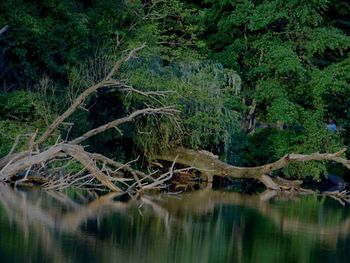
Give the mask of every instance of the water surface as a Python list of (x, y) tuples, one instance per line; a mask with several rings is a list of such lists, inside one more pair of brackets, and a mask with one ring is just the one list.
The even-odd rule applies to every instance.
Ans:
[(315, 196), (292, 197), (280, 196), (272, 196), (270, 192), (252, 195), (246, 195), (234, 192), (215, 191), (207, 189), (175, 196), (163, 195), (146, 195), (139, 199), (130, 199), (111, 193), (100, 197), (93, 193), (68, 191), (64, 192), (23, 191), (13, 189), (4, 185), (0, 185), (0, 262), (349, 262), (350, 250), (350, 209), (330, 198)]

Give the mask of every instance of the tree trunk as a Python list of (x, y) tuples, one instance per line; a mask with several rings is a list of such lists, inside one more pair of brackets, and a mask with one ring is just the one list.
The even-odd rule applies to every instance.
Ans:
[(201, 172), (206, 178), (208, 182), (212, 182), (212, 178), (214, 175), (227, 177), (247, 179), (252, 178), (260, 181), (265, 184), (268, 188), (276, 190), (285, 187), (296, 187), (302, 183), (299, 181), (291, 181), (279, 179), (280, 180), (273, 180), (269, 177), (267, 175), (274, 171), (278, 170), (292, 163), (298, 162), (315, 161), (333, 161), (341, 164), (350, 170), (350, 161), (344, 158), (340, 157), (346, 150), (346, 147), (335, 153), (313, 153), (308, 155), (298, 154), (287, 154), (275, 162), (260, 166), (254, 167), (239, 167), (228, 164), (219, 160), (216, 156), (209, 152), (205, 151), (199, 151), (183, 148), (178, 148), (162, 152), (162, 153), (155, 157), (159, 160), (170, 161), (176, 160), (177, 163), (193, 167)]

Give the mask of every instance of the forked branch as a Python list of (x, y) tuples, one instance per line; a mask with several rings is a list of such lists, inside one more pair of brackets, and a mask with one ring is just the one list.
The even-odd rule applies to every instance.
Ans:
[(64, 113), (54, 120), (54, 121), (42, 135), (35, 143), (35, 145), (39, 145), (46, 141), (59, 126), (76, 110), (87, 97), (96, 91), (100, 88), (108, 86), (114, 86), (117, 84), (113, 81), (111, 81), (112, 78), (123, 63), (127, 62), (131, 58), (135, 55), (136, 52), (142, 49), (146, 46), (145, 43), (140, 46), (132, 50), (126, 55), (120, 59), (116, 62), (111, 70), (108, 74), (103, 80), (96, 84), (90, 87), (80, 94), (68, 109)]

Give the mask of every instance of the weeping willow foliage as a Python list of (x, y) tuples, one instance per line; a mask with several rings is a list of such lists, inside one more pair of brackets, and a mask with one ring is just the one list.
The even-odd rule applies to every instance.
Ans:
[(143, 104), (151, 105), (158, 104), (168, 105), (176, 107), (180, 112), (178, 120), (164, 116), (158, 119), (150, 116), (138, 120), (135, 126), (135, 140), (137, 145), (142, 148), (146, 156), (151, 156), (156, 152), (165, 148), (180, 145), (197, 149), (205, 149), (221, 155), (224, 160), (234, 163), (239, 163), (239, 151), (242, 147), (242, 141), (240, 137), (240, 122), (242, 110), (240, 100), (241, 80), (235, 71), (226, 69), (220, 64), (209, 61), (196, 60), (188, 62), (177, 62), (166, 65), (161, 59), (153, 57), (134, 59), (125, 69), (123, 74), (131, 83), (136, 88), (143, 90), (153, 90), (166, 91), (166, 97), (154, 99), (141, 97), (136, 95), (127, 97), (124, 103), (131, 110)]

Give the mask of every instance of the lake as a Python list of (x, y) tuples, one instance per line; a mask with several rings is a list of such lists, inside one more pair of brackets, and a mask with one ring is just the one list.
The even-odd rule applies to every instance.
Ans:
[(204, 189), (193, 192), (174, 195), (158, 194), (148, 194), (136, 199), (114, 193), (99, 195), (93, 192), (67, 190), (63, 192), (47, 192), (40, 190), (15, 190), (5, 185), (0, 185), (0, 262), (270, 262), (349, 262), (350, 250), (350, 209), (332, 198), (312, 195), (306, 196), (277, 195), (271, 191), (249, 195), (231, 191)]

